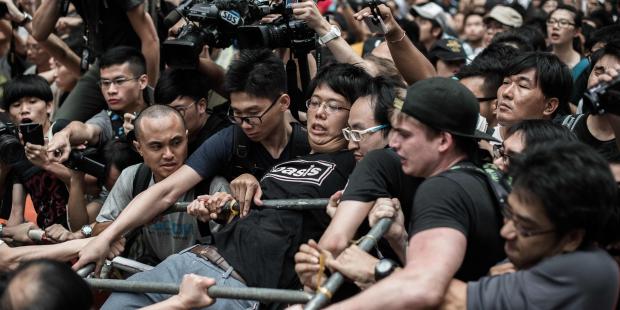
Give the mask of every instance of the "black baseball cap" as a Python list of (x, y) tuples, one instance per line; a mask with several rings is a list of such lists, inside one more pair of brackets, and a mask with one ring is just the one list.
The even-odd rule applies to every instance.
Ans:
[(414, 118), (424, 124), (435, 129), (445, 131), (457, 136), (467, 137), (477, 139), (498, 141), (491, 136), (476, 129), (480, 108), (477, 100), (470, 90), (457, 81), (449, 78), (437, 77), (417, 81), (407, 89), (407, 93), (404, 101), (397, 100), (394, 104), (394, 108)]
[(462, 44), (458, 40), (454, 39), (442, 39), (437, 41), (433, 46), (429, 52), (429, 56), (438, 58), (444, 61), (466, 61), (466, 56)]

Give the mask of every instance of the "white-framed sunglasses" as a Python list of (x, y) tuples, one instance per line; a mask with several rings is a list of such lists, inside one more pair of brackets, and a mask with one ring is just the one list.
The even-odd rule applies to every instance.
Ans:
[(362, 130), (353, 130), (347, 127), (342, 129), (342, 133), (343, 133), (345, 139), (348, 141), (360, 142), (363, 139), (364, 135), (376, 132), (388, 127), (387, 123), (381, 125), (376, 126)]

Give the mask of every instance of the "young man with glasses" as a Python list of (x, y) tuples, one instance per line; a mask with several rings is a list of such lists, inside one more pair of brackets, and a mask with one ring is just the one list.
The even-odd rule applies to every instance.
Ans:
[(559, 58), (571, 70), (571, 74), (574, 82), (574, 86), (570, 97), (569, 102), (576, 106), (579, 102), (586, 88), (590, 64), (588, 58), (582, 58), (579, 52), (573, 48), (573, 42), (581, 33), (582, 13), (573, 7), (568, 5), (560, 5), (553, 11), (552, 11), (546, 21), (547, 29), (547, 39), (551, 47), (551, 52)]
[(126, 133), (123, 127), (123, 115), (138, 113), (148, 106), (145, 100), (145, 89), (148, 83), (148, 78), (146, 74), (146, 63), (143, 55), (136, 48), (120, 46), (110, 49), (100, 57), (100, 75), (99, 86), (108, 106), (108, 110), (103, 110), (84, 123), (77, 121), (73, 121), (63, 129), (55, 134), (49, 144), (47, 151), (49, 156), (60, 162), (67, 160), (72, 146), (84, 144), (91, 146), (104, 145), (113, 138), (126, 139)]
[(213, 86), (205, 75), (194, 69), (169, 69), (163, 72), (154, 90), (154, 99), (156, 104), (164, 104), (172, 107), (178, 111), (183, 117), (188, 130), (188, 155), (193, 154), (204, 141), (220, 130), (231, 125), (223, 115), (225, 112), (220, 113), (218, 112), (226, 107), (209, 108), (208, 95)]
[(607, 245), (618, 240), (620, 224), (617, 201), (617, 186), (605, 160), (591, 148), (578, 142), (555, 141), (528, 148), (523, 155), (512, 158), (510, 168), (513, 186), (503, 210), (504, 222), (500, 235), (506, 240), (505, 251), (512, 266), (472, 282), (452, 281), (447, 291), (442, 309), (494, 309), (503, 308), (522, 309), (526, 308), (547, 309), (613, 309), (617, 301), (619, 285), (617, 264), (603, 248)]
[[(288, 124), (284, 114), (288, 107), (291, 99), (286, 93), (286, 78), (283, 61), (270, 51), (266, 50), (241, 51), (239, 59), (233, 62), (226, 75), (225, 84), (230, 94), (231, 109), (230, 116), (237, 124), (224, 129), (209, 138), (190, 157), (185, 164), (169, 177), (151, 187), (132, 200), (125, 212), (101, 235), (100, 242), (90, 245), (79, 264), (98, 261), (107, 254), (109, 243), (107, 238), (112, 238), (144, 223), (164, 211), (182, 195), (203, 180), (209, 180), (218, 175), (227, 176), (229, 180), (244, 173), (254, 180), (258, 179), (272, 166), (285, 160), (309, 153), (306, 131), (300, 130), (300, 124)], [(253, 189), (258, 186), (257, 182), (249, 181), (239, 187), (231, 188), (241, 206), (241, 216), (247, 216), (253, 196), (245, 194), (247, 189)]]

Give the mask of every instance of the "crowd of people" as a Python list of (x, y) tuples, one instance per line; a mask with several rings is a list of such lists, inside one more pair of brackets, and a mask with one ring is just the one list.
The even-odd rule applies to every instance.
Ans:
[[(298, 309), (304, 305), (258, 300), (213, 298), (207, 291), (213, 284), (233, 290), (248, 287), (300, 290), (328, 297), (330, 309), (522, 309), (616, 309), (620, 290), (620, 139), (620, 39), (619, 2), (590, 0), (484, 0), (288, 1), (0, 0), (0, 309), (195, 309)], [(140, 272), (105, 271), (106, 275), (120, 280), (179, 284), (179, 294), (106, 292), (91, 288), (74, 271), (95, 264), (94, 278), (117, 255), (152, 267)], [(325, 208), (270, 208), (266, 202), (276, 199), (302, 200), (329, 197)], [(384, 217), (392, 220), (387, 231), (367, 253), (358, 244)], [(347, 280), (337, 291), (324, 285), (336, 271)], [(168, 212), (173, 205), (187, 205), (187, 212)]]

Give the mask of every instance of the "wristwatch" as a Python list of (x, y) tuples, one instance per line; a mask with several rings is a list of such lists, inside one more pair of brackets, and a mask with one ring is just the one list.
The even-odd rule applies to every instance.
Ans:
[(321, 36), (318, 40), (321, 45), (325, 45), (326, 44), (330, 41), (341, 36), (341, 32), (339, 28), (335, 26), (332, 26), (329, 31), (325, 35)]
[(398, 266), (398, 264), (394, 261), (390, 259), (381, 259), (375, 266), (375, 267), (374, 273), (375, 281), (379, 281), (385, 278), (391, 274)]
[(85, 238), (91, 237), (92, 233), (92, 229), (93, 230), (91, 226), (87, 224), (87, 225), (82, 226), (81, 230), (80, 231)]
[(3, 235), (3, 231), (4, 225), (2, 224), (0, 224), (0, 237), (4, 236)]
[(32, 21), (32, 16), (29, 14), (25, 12), (22, 12), (22, 13), (24, 16), (24, 18), (18, 25), (23, 27), (24, 26), (30, 22)]

